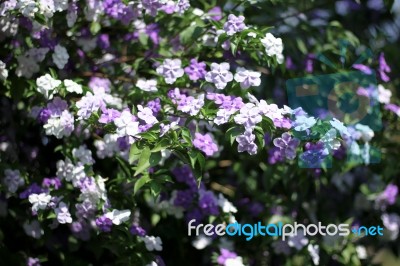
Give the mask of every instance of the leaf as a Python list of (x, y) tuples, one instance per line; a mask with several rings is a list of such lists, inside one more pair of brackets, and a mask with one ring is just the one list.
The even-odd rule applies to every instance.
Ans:
[(130, 148), (129, 159), (129, 163), (131, 164), (139, 158), (142, 151), (138, 146), (138, 143), (136, 142), (132, 144)]
[(39, 13), (35, 13), (35, 17), (34, 17), (37, 22), (42, 25), (46, 25), (47, 21), (45, 16), (44, 15)]
[(134, 195), (136, 195), (137, 191), (141, 188), (147, 183), (151, 180), (149, 176), (150, 175), (144, 175), (142, 176), (135, 182), (134, 187)]
[(227, 139), (229, 139), (231, 145), (233, 145), (234, 142), (237, 136), (238, 136), (243, 133), (242, 132), (238, 127), (233, 127), (229, 128), (226, 132), (226, 134), (225, 134)]
[(182, 128), (182, 134), (181, 132), (182, 137), (185, 141), (186, 142), (189, 144), (192, 144), (192, 137), (190, 131), (186, 128)]
[(160, 194), (161, 190), (161, 185), (157, 182), (151, 182), (150, 185), (150, 189), (153, 196), (156, 197)]
[(164, 138), (162, 138), (155, 146), (155, 147), (150, 151), (155, 152), (161, 151), (167, 149), (170, 145), (170, 141), (168, 139)]
[(206, 160), (205, 159), (204, 155), (200, 152), (196, 150), (194, 150), (190, 152), (189, 151), (189, 155), (190, 161), (193, 171), (194, 174), (198, 183), (199, 186), (200, 184), (201, 178), (202, 178)]
[(98, 22), (93, 21), (90, 26), (90, 32), (94, 35), (96, 35), (101, 29), (101, 24)]
[(140, 155), (139, 160), (134, 176), (136, 176), (141, 173), (150, 166), (150, 160), (151, 152), (149, 147), (145, 147), (142, 151)]

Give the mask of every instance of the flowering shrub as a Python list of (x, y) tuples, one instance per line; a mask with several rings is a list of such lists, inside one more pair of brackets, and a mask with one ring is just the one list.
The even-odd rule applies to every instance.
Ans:
[[(370, 0), (362, 4), (348, 0), (323, 5), (285, 1), (239, 1), (139, 0), (5, 0), (0, 5), (0, 99), (1, 103), (0, 160), (0, 261), (7, 265), (188, 265), (227, 265), (366, 265), (383, 262), (379, 252), (398, 254), (400, 224), (398, 190), (400, 169), (396, 167), (399, 147), (398, 131), (399, 101), (397, 97), (399, 57), (396, 52), (400, 22), (400, 2)], [(379, 225), (384, 227), (384, 235), (323, 235), (307, 236), (300, 230), (285, 240), (257, 235), (249, 241), (242, 237), (188, 235), (188, 223), (193, 220), (196, 224), (263, 223), (297, 223), (348, 224), (352, 227)], [(331, 105), (343, 112), (343, 117), (325, 108), (310, 112), (306, 106), (316, 107), (319, 100), (310, 100), (297, 106), (287, 101), (285, 82), (306, 76), (313, 80), (332, 71), (353, 82), (356, 74), (369, 81), (337, 87), (351, 96), (349, 100), (336, 95)], [(348, 117), (354, 107), (354, 96), (365, 113), (355, 120)], [(362, 121), (365, 114), (374, 114), (377, 119)], [(376, 54), (367, 53), (369, 45)], [(322, 95), (322, 100), (333, 100)]]

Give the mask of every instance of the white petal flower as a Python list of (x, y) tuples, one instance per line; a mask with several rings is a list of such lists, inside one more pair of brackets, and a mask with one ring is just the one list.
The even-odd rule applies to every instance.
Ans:
[(153, 92), (157, 91), (157, 81), (154, 79), (148, 79), (150, 80), (142, 79), (138, 79), (137, 84), (136, 82), (136, 87), (137, 87), (142, 90), (145, 91), (149, 92)]
[(71, 80), (67, 79), (63, 81), (67, 91), (71, 93), (75, 93), (74, 92), (78, 94), (82, 94), (83, 90), (81, 85)]
[(56, 88), (60, 85), (61, 85), (61, 81), (54, 79), (51, 75), (47, 74), (45, 74), (37, 79), (36, 82), (37, 87), (37, 91), (41, 93), (48, 99), (52, 99), (54, 97), (53, 96), (57, 90)]
[(31, 194), (28, 199), (29, 201), (32, 205), (32, 210), (36, 212), (40, 209), (42, 209), (42, 210), (46, 208), (51, 199), (51, 195), (50, 195), (46, 193), (41, 193), (39, 194)]
[(258, 87), (261, 83), (261, 72), (251, 71), (241, 67), (238, 67), (236, 73), (234, 77), (235, 81), (240, 82), (240, 85), (242, 89), (247, 89), (252, 86)]
[(118, 225), (128, 220), (131, 214), (131, 211), (129, 210), (118, 210), (114, 209), (114, 210), (105, 214), (105, 217), (110, 218), (108, 219), (112, 220), (113, 224)]
[(162, 242), (160, 238), (160, 237), (149, 236), (145, 236), (144, 238), (143, 236), (143, 240), (145, 244), (147, 250), (150, 251), (154, 251), (154, 250), (158, 251), (162, 251)]

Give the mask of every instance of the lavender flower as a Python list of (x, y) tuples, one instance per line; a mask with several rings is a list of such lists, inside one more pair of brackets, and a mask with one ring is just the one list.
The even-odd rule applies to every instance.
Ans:
[(130, 233), (133, 235), (135, 235), (143, 237), (146, 235), (146, 232), (141, 226), (137, 225), (132, 225), (130, 228)]
[(217, 259), (218, 264), (223, 265), (225, 265), (226, 260), (230, 258), (236, 258), (237, 256), (238, 255), (234, 252), (232, 252), (227, 249), (221, 248), (220, 250), (220, 254)]
[(68, 223), (72, 223), (72, 218), (70, 213), (68, 209), (68, 207), (64, 202), (60, 202), (58, 208), (55, 209), (55, 211), (57, 218), (58, 222), (62, 224)]
[(301, 116), (297, 116), (295, 121), (294, 122), (294, 130), (299, 131), (304, 131), (310, 128), (314, 125), (316, 124), (316, 119), (312, 117)]
[(391, 68), (390, 67), (386, 62), (384, 55), (384, 53), (381, 53), (379, 57), (379, 72), (381, 79), (385, 82), (386, 82), (390, 81), (390, 77), (386, 74), (391, 72)]
[(213, 140), (210, 134), (205, 134), (203, 135), (199, 133), (195, 133), (195, 138), (193, 141), (193, 145), (198, 149), (204, 152), (207, 156), (211, 156), (218, 151), (218, 148), (216, 144)]
[(207, 72), (205, 78), (207, 82), (209, 82), (213, 83), (216, 87), (216, 88), (220, 90), (225, 88), (228, 82), (229, 82), (233, 80), (233, 76), (231, 72), (229, 71), (230, 67), (229, 63), (223, 63), (219, 64), (215, 63), (211, 63), (211, 71)]
[(258, 87), (261, 83), (261, 72), (251, 71), (241, 67), (237, 67), (236, 73), (234, 77), (235, 81), (240, 82), (240, 85), (242, 89), (247, 89), (252, 86)]
[(161, 66), (157, 67), (156, 72), (164, 77), (167, 84), (173, 84), (177, 79), (178, 78), (183, 76), (184, 75), (184, 71), (181, 67), (181, 63), (182, 64), (180, 59), (165, 59), (165, 60)]
[(292, 160), (296, 157), (296, 149), (300, 143), (300, 140), (293, 138), (290, 134), (286, 132), (282, 134), (281, 138), (275, 138), (273, 142), (275, 146), (279, 148), (283, 156), (285, 156), (287, 159)]
[(238, 16), (238, 17), (233, 14), (231, 14), (228, 16), (228, 20), (225, 22), (224, 26), (224, 30), (228, 36), (231, 36), (238, 32), (240, 32), (247, 28), (244, 22), (244, 16)]
[(257, 153), (257, 146), (254, 142), (255, 138), (255, 136), (250, 130), (246, 130), (243, 134), (236, 137), (236, 141), (238, 142), (238, 152), (242, 152), (246, 151), (247, 152), (251, 155), (253, 155)]
[(196, 58), (195, 60), (194, 58), (190, 60), (190, 65), (186, 67), (185, 68), (184, 70), (187, 75), (189, 75), (189, 79), (193, 81), (196, 81), (205, 77), (206, 73), (206, 64), (203, 62), (198, 62)]
[(103, 215), (104, 216), (97, 217), (95, 221), (96, 225), (99, 229), (100, 231), (105, 232), (110, 232), (112, 227), (112, 220), (108, 218)]
[(389, 184), (381, 194), (377, 197), (376, 202), (377, 204), (381, 206), (382, 209), (385, 209), (387, 205), (391, 205), (395, 204), (398, 193), (398, 188), (396, 185), (390, 184)]
[(116, 118), (120, 117), (121, 114), (122, 113), (117, 110), (110, 108), (109, 109), (105, 108), (102, 110), (102, 114), (97, 122), (105, 124), (113, 122)]
[(240, 113), (235, 116), (234, 120), (237, 124), (244, 125), (244, 127), (249, 129), (254, 128), (256, 124), (260, 123), (262, 121), (262, 117), (260, 114), (260, 110), (258, 107), (251, 103), (246, 103), (245, 106), (240, 109)]
[(217, 215), (219, 214), (218, 205), (218, 201), (217, 199), (211, 191), (200, 190), (199, 193), (199, 201), (198, 205), (199, 207), (205, 215)]
[(301, 162), (303, 163), (303, 167), (308, 168), (320, 168), (322, 163), (327, 156), (329, 155), (329, 151), (328, 150), (322, 142), (318, 142), (314, 144), (312, 143), (307, 143), (306, 146), (307, 151), (300, 155)]

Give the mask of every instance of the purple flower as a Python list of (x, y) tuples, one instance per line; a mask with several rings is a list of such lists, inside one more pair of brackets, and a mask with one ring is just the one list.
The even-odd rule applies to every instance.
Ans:
[(130, 233), (133, 235), (135, 235), (143, 237), (146, 235), (146, 231), (141, 226), (137, 225), (132, 225), (130, 228)]
[(312, 143), (307, 143), (306, 146), (307, 151), (300, 155), (301, 162), (302, 162), (304, 167), (307, 168), (320, 168), (322, 163), (327, 156), (329, 155), (329, 151), (328, 150), (322, 142), (318, 142), (314, 144)]
[(390, 77), (386, 74), (391, 72), (391, 69), (389, 65), (387, 65), (384, 55), (384, 53), (381, 53), (379, 57), (379, 72), (381, 79), (385, 82), (386, 82), (390, 81)]
[(40, 194), (46, 191), (43, 189), (35, 182), (36, 183), (33, 183), (25, 190), (19, 194), (19, 198), (22, 199), (26, 199), (32, 194)]
[(122, 114), (119, 111), (111, 108), (109, 109), (103, 108), (102, 112), (103, 112), (101, 116), (98, 121), (100, 122), (98, 123), (103, 123), (105, 124), (113, 122), (115, 118), (117, 118)]
[(305, 69), (307, 73), (312, 73), (313, 71), (313, 60), (315, 59), (315, 55), (313, 54), (308, 54), (307, 56)]
[(154, 17), (155, 15), (156, 17), (157, 12), (163, 5), (163, 1), (159, 0), (141, 0), (143, 7), (146, 11), (147, 14), (149, 14)]
[(175, 206), (179, 206), (184, 208), (187, 209), (189, 208), (193, 201), (193, 197), (194, 195), (192, 190), (188, 189), (186, 190), (180, 190), (176, 192), (176, 195), (173, 203)]
[(190, 65), (184, 68), (185, 73), (189, 75), (189, 79), (195, 81), (199, 80), (197, 79), (202, 79), (205, 77), (206, 73), (206, 64), (203, 62), (198, 62), (197, 59), (191, 59), (190, 61)]
[(151, 109), (154, 115), (158, 115), (157, 114), (161, 109), (161, 102), (159, 98), (156, 98), (156, 99), (149, 101), (146, 106)]
[(44, 124), (47, 123), (48, 120), (51, 116), (51, 112), (48, 108), (44, 107), (46, 108), (42, 108), (39, 113), (38, 118), (40, 122)]
[(195, 133), (195, 138), (193, 141), (193, 145), (198, 149), (204, 152), (207, 156), (211, 156), (218, 151), (218, 148), (216, 144), (213, 140), (210, 134), (206, 133), (208, 134), (203, 135), (199, 133)]
[(55, 178), (44, 178), (42, 182), (42, 186), (45, 187), (49, 187), (53, 186), (54, 188), (54, 189), (58, 190), (61, 186), (61, 180), (57, 177), (53, 177)]
[(111, 83), (109, 79), (105, 78), (96, 77), (92, 77), (88, 85), (90, 89), (94, 92), (99, 90), (107, 92), (110, 92)]
[(224, 26), (224, 30), (227, 34), (227, 35), (231, 36), (238, 32), (240, 32), (247, 28), (244, 22), (244, 16), (240, 16), (238, 17), (233, 14), (231, 14), (228, 16), (228, 20), (225, 22)]
[(108, 34), (100, 34), (98, 38), (98, 44), (101, 49), (108, 49), (110, 47), (110, 43), (109, 36)]
[(268, 150), (268, 163), (272, 165), (277, 163), (279, 162), (283, 162), (284, 160), (283, 154), (282, 153), (279, 147), (273, 147)]
[(41, 266), (40, 261), (38, 258), (35, 258), (29, 257), (27, 261), (27, 266)]
[(165, 78), (165, 82), (168, 84), (173, 84), (177, 79), (178, 78), (183, 76), (184, 72), (185, 71), (181, 68), (181, 64), (182, 64), (180, 59), (165, 59), (163, 63), (158, 68), (157, 66), (156, 72)]
[(390, 184), (389, 184), (381, 194), (377, 197), (376, 202), (379, 206), (380, 204), (383, 209), (387, 208), (386, 207), (386, 205), (391, 205), (395, 204), (398, 193), (398, 188), (396, 185)]
[(200, 209), (196, 208), (187, 213), (185, 219), (186, 217), (186, 221), (188, 222), (194, 219), (196, 222), (193, 224), (197, 225), (199, 224), (204, 217), (204, 216)]
[(96, 225), (99, 229), (100, 231), (105, 232), (110, 232), (112, 227), (112, 220), (108, 218), (103, 215), (104, 216), (97, 217), (95, 221)]
[(211, 64), (211, 71), (207, 72), (205, 77), (206, 81), (215, 84), (216, 88), (220, 90), (225, 88), (228, 82), (232, 81), (233, 79), (233, 74), (229, 71), (230, 67), (229, 63), (224, 62), (220, 64), (214, 63)]
[(212, 20), (217, 21), (221, 20), (222, 18), (222, 11), (220, 7), (218, 6), (211, 8), (208, 12), (208, 14), (211, 18)]
[(59, 97), (55, 97), (52, 101), (47, 104), (47, 108), (49, 112), (50, 111), (52, 117), (60, 117), (63, 111), (68, 109), (68, 105), (66, 101), (63, 100)]
[(400, 116), (400, 106), (399, 106), (395, 104), (386, 104), (384, 107), (384, 109), (389, 110), (396, 114), (398, 116)]
[(282, 134), (281, 138), (275, 138), (273, 142), (275, 146), (279, 148), (283, 156), (285, 156), (287, 159), (292, 160), (296, 157), (296, 149), (300, 143), (300, 140), (293, 138), (292, 137), (289, 133), (286, 132)]
[(158, 24), (154, 23), (153, 23), (146, 25), (145, 32), (155, 45), (158, 45), (159, 43), (159, 32), (160, 30)]
[(260, 72), (252, 71), (246, 69), (242, 67), (238, 67), (234, 76), (235, 81), (239, 82), (242, 89), (247, 89), (252, 86), (258, 87), (261, 83), (261, 74)]
[(218, 205), (218, 201), (217, 199), (211, 191), (200, 190), (199, 196), (199, 198), (200, 196), (198, 205), (199, 207), (205, 215), (217, 215), (219, 214)]
[(246, 151), (247, 152), (251, 155), (253, 155), (257, 153), (257, 146), (254, 142), (255, 138), (255, 136), (250, 130), (246, 130), (243, 134), (236, 137), (236, 141), (238, 142), (238, 152), (242, 152)]
[(172, 172), (175, 178), (178, 182), (186, 183), (190, 188), (197, 188), (196, 181), (194, 177), (193, 173), (191, 169), (188, 165), (183, 165), (185, 166), (175, 168)]
[(220, 255), (219, 255), (217, 260), (218, 264), (223, 265), (225, 265), (225, 261), (230, 258), (233, 259), (237, 257), (237, 254), (234, 252), (232, 252), (227, 249), (222, 248), (221, 250), (220, 248)]
[(281, 128), (290, 129), (292, 125), (291, 126), (291, 122), (290, 119), (284, 117), (282, 118), (275, 118), (273, 121), (273, 122), (275, 126), (276, 127)]
[(365, 74), (369, 75), (373, 73), (372, 69), (369, 67), (365, 65), (361, 64), (354, 64), (352, 67), (358, 70), (359, 70)]

